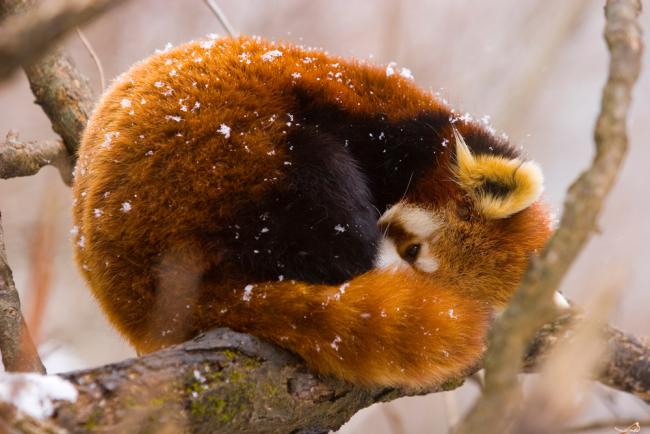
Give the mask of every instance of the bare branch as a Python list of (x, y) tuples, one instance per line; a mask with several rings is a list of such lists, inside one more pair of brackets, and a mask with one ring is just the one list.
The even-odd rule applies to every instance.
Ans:
[(34, 141), (24, 142), (20, 141), (16, 132), (10, 131), (7, 135), (5, 142), (0, 145), (0, 179), (7, 179), (15, 177), (28, 176), (36, 174), (41, 168), (47, 165), (51, 165), (58, 168), (64, 182), (69, 186), (72, 181), (72, 164), (71, 159), (65, 146), (61, 141)]
[(4, 243), (4, 236), (0, 220), (0, 350), (6, 371), (32, 371), (44, 373), (45, 369), (38, 355), (30, 336), (21, 312), (19, 297), (13, 279), (12, 272), (8, 264)]
[(97, 16), (112, 7), (122, 2), (124, 0), (50, 0), (41, 3), (28, 13), (14, 16), (6, 20), (0, 28), (0, 80), (8, 76), (21, 65), (29, 63), (44, 53), (46, 49), (50, 47), (77, 26)]
[[(40, 105), (50, 120), (54, 131), (61, 136), (72, 158), (76, 160), (76, 153), (82, 133), (94, 104), (94, 95), (89, 86), (87, 78), (77, 70), (71, 58), (61, 48), (55, 48), (39, 60), (24, 68), (29, 80), (32, 91), (36, 98), (36, 103)], [(33, 4), (35, 0), (0, 0), (0, 18), (25, 13)]]
[[(604, 326), (601, 332), (606, 345), (606, 354), (599, 371), (594, 379), (614, 389), (631, 394), (645, 401), (650, 401), (650, 343), (610, 326)], [(572, 339), (574, 324), (584, 320), (581, 313), (572, 313), (561, 317), (553, 322), (546, 324), (539, 329), (525, 352), (523, 372), (533, 372), (545, 361), (546, 357), (558, 342), (560, 336), (564, 339)]]
[(341, 426), (358, 410), (374, 403), (391, 400), (400, 396), (435, 392), (458, 387), (463, 380), (455, 380), (429, 390), (362, 389), (336, 379), (320, 378), (309, 372), (298, 358), (252, 336), (233, 332), (227, 329), (216, 329), (199, 338), (176, 347), (120, 363), (64, 375), (80, 392), (75, 404), (61, 402), (53, 419), (57, 424), (74, 432), (87, 425), (90, 419), (95, 430), (109, 429), (113, 432), (163, 432), (226, 433), (257, 432), (276, 433), (299, 432), (326, 433)]
[(231, 24), (227, 17), (218, 4), (215, 0), (204, 0), (206, 4), (217, 18), (226, 31), (230, 35), (228, 36), (234, 37), (238, 36), (238, 32), (235, 29)]
[(89, 41), (78, 26), (76, 29), (78, 36), (94, 62), (98, 72), (100, 80), (100, 92), (104, 92), (106, 85), (104, 70), (100, 59)]
[[(640, 0), (608, 0), (605, 8), (606, 20), (605, 36), (611, 53), (609, 76), (603, 92), (602, 105), (595, 132), (596, 154), (591, 167), (578, 178), (569, 189), (560, 226), (540, 256), (532, 260), (521, 287), (508, 308), (490, 333), (490, 346), (485, 360), (486, 372), (486, 392), (479, 400), (456, 432), (460, 433), (483, 432), (503, 432), (505, 423), (511, 419), (509, 414), (517, 404), (518, 388), (517, 377), (526, 345), (540, 326), (554, 317), (555, 311), (551, 300), (554, 292), (594, 229), (600, 209), (615, 180), (627, 150), (626, 118), (630, 105), (632, 90), (640, 71), (643, 47), (640, 28), (637, 20), (641, 7)], [(499, 414), (498, 419), (489, 416)]]
[[(309, 371), (298, 358), (252, 336), (233, 332), (227, 329), (217, 329), (181, 345), (136, 359), (127, 360), (120, 363), (61, 375), (74, 384), (80, 393), (76, 403), (59, 402), (55, 413), (49, 422), (72, 432), (87, 430), (89, 426), (98, 431), (123, 432), (174, 432), (185, 431), (198, 433), (275, 432), (304, 432), (325, 433), (338, 428), (359, 410), (376, 402), (384, 402), (403, 396), (452, 390), (463, 384), (463, 379), (451, 379), (445, 384), (425, 390), (363, 389), (335, 379), (319, 377)], [(609, 347), (614, 352), (604, 359), (605, 368), (598, 378), (601, 382), (643, 398), (650, 395), (650, 371), (647, 364), (650, 359), (650, 347), (615, 329), (606, 328)], [(559, 337), (570, 335), (575, 323), (581, 320), (579, 316), (566, 316), (555, 323), (546, 325), (538, 334), (528, 356), (529, 368), (537, 364), (553, 348)]]

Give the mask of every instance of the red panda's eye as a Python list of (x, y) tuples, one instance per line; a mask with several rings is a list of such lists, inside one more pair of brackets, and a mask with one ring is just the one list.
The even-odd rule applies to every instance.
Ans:
[(419, 254), (421, 245), (419, 244), (412, 244), (408, 246), (404, 252), (403, 256), (404, 260), (410, 263), (414, 263), (417, 259), (418, 255)]
[(469, 206), (467, 204), (463, 204), (459, 206), (458, 206), (456, 210), (456, 213), (458, 217), (462, 220), (469, 220), (471, 214)]

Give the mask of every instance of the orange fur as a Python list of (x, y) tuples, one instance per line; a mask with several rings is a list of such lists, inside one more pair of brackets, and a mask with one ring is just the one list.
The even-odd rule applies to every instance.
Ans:
[[(451, 150), (436, 157), (441, 164), (430, 169), (407, 193), (406, 200), (435, 210), (446, 223), (431, 245), (440, 262), (440, 270), (428, 275), (406, 267), (368, 271), (339, 286), (286, 280), (279, 276), (251, 279), (255, 264), (242, 264), (230, 242), (238, 237), (240, 218), (284, 185), (293, 157), (285, 142), (288, 134), (302, 126), (288, 115), (310, 109), (313, 100), (321, 106), (335, 107), (355, 118), (385, 114), (387, 123), (412, 119), (424, 110), (449, 116), (449, 109), (403, 77), (387, 77), (383, 69), (288, 45), (279, 45), (252, 37), (190, 43), (147, 59), (119, 78), (103, 96), (84, 133), (74, 184), (75, 206), (74, 210), (76, 258), (88, 283), (112, 323), (142, 353), (181, 342), (213, 326), (226, 326), (266, 338), (301, 355), (314, 370), (363, 384), (425, 386), (462, 373), (479, 358), (491, 308), (505, 303), (517, 285), (530, 254), (543, 245), (548, 235), (547, 214), (539, 203), (510, 218), (490, 222), (474, 212), (469, 218), (460, 211), (467, 198), (453, 179)], [(462, 134), (485, 134), (477, 124), (457, 125)], [(452, 137), (451, 126), (440, 131), (440, 139)], [(281, 50), (282, 55), (263, 60), (271, 50)], [(309, 101), (299, 108), (296, 94)]]

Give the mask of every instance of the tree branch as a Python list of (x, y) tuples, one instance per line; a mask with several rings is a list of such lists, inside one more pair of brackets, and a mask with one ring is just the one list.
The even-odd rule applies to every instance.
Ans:
[(20, 309), (20, 300), (13, 279), (12, 272), (8, 264), (4, 243), (4, 236), (0, 220), (0, 350), (4, 366), (7, 371), (14, 371), (27, 372), (32, 371), (44, 373), (45, 369), (38, 355), (30, 336)]
[[(399, 397), (451, 390), (463, 384), (463, 379), (452, 379), (442, 385), (425, 390), (377, 389), (363, 389), (335, 379), (317, 377), (296, 357), (254, 337), (224, 329), (216, 329), (184, 344), (139, 358), (87, 370), (63, 374), (80, 391), (76, 403), (59, 402), (53, 417), (46, 422), (74, 432), (109, 430), (113, 432), (160, 432), (167, 430), (199, 433), (278, 432), (325, 433), (338, 428), (359, 410), (374, 403), (388, 401)], [(650, 396), (650, 346), (613, 328), (607, 328), (611, 353), (598, 380), (610, 386), (646, 399)], [(570, 333), (579, 316), (567, 316), (540, 329), (528, 354), (528, 371), (538, 364), (560, 337)]]
[(71, 159), (65, 146), (61, 141), (34, 141), (24, 142), (20, 141), (16, 132), (10, 131), (7, 135), (5, 142), (0, 145), (0, 179), (6, 179), (17, 177), (28, 176), (36, 174), (41, 168), (47, 165), (52, 165), (59, 169), (62, 179), (67, 185), (71, 185), (72, 179), (72, 164)]
[(80, 25), (125, 0), (49, 0), (38, 5), (31, 10), (29, 14), (16, 15), (6, 20), (0, 28), (0, 80), (8, 76), (21, 65), (29, 63), (44, 53), (46, 49), (57, 42), (76, 26)]
[(600, 209), (615, 180), (628, 148), (626, 128), (626, 119), (631, 100), (632, 89), (639, 75), (643, 48), (640, 28), (637, 20), (641, 7), (640, 0), (608, 0), (605, 9), (606, 21), (605, 36), (611, 55), (608, 80), (603, 91), (601, 110), (595, 130), (596, 154), (590, 168), (579, 176), (568, 191), (560, 226), (539, 257), (532, 260), (522, 284), (506, 311), (490, 333), (490, 343), (486, 359), (486, 390), (455, 432), (460, 433), (486, 432), (502, 433), (513, 409), (520, 403), (517, 376), (521, 369), (521, 361), (527, 344), (532, 338), (536, 330), (555, 315), (552, 297), (564, 276), (594, 230)]
[[(50, 120), (54, 130), (62, 139), (72, 158), (76, 162), (76, 152), (78, 148), (81, 136), (93, 107), (95, 98), (86, 78), (76, 68), (72, 59), (60, 48), (55, 48), (39, 60), (24, 68), (31, 86), (32, 91), (36, 98), (36, 103), (40, 105)], [(0, 18), (23, 14), (28, 11), (35, 2), (34, 0), (0, 0)]]

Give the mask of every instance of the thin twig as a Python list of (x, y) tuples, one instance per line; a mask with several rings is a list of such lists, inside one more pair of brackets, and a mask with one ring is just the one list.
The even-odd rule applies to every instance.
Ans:
[(35, 372), (44, 373), (45, 369), (39, 357), (31, 338), (21, 311), (19, 296), (15, 287), (12, 272), (7, 261), (0, 213), (0, 349), (5, 370), (16, 372)]
[(521, 287), (490, 334), (490, 346), (485, 360), (486, 376), (486, 390), (459, 427), (456, 433), (471, 433), (480, 431), (486, 433), (504, 432), (516, 406), (519, 392), (517, 378), (526, 346), (540, 326), (556, 314), (552, 302), (553, 293), (595, 228), (600, 209), (615, 180), (627, 150), (626, 120), (631, 100), (632, 89), (639, 75), (643, 46), (640, 29), (637, 20), (641, 7), (640, 0), (608, 0), (605, 7), (606, 21), (605, 35), (611, 54), (609, 76), (603, 92), (602, 105), (595, 132), (596, 154), (591, 167), (579, 177), (569, 189), (560, 226), (540, 256), (532, 260)]
[(77, 27), (76, 30), (78, 36), (89, 53), (94, 62), (99, 74), (100, 82), (100, 92), (103, 92), (105, 88), (105, 79), (104, 70), (101, 61), (99, 57), (93, 48), (91, 44), (79, 27)]
[(27, 14), (18, 15), (7, 19), (0, 28), (0, 79), (5, 78), (21, 65), (27, 64), (38, 57), (75, 27), (95, 17), (125, 0), (49, 0), (38, 4)]
[(203, 0), (206, 4), (211, 10), (220, 22), (230, 37), (234, 37), (238, 36), (238, 32), (234, 28), (229, 21), (227, 17), (218, 4), (215, 0)]
[[(74, 163), (82, 132), (86, 124), (94, 103), (94, 96), (86, 77), (77, 70), (71, 57), (60, 48), (54, 48), (38, 61), (24, 67), (33, 93), (36, 98), (36, 103), (40, 105), (50, 120), (54, 131), (60, 135)], [(33, 0), (0, 0), (0, 19), (29, 13), (33, 4)]]

